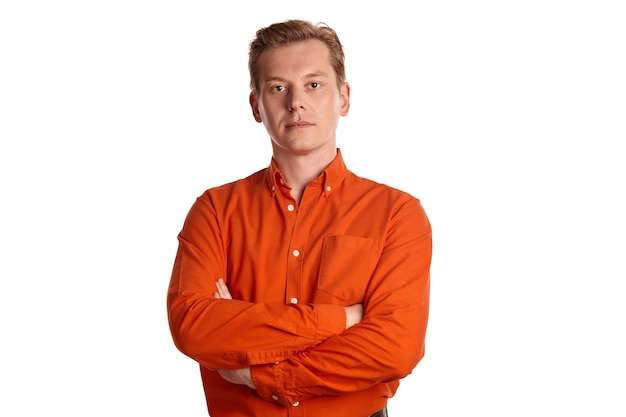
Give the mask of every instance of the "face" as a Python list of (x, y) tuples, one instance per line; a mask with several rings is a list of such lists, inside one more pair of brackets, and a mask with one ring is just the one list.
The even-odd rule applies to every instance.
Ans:
[(258, 84), (258, 95), (250, 94), (250, 102), (255, 120), (263, 123), (271, 138), (275, 155), (304, 155), (316, 152), (325, 152), (334, 153), (336, 149), (336, 131), (340, 116), (347, 115), (349, 108), (349, 86), (346, 82), (342, 87), (338, 88), (334, 71), (329, 59), (329, 51), (326, 45), (318, 40), (308, 40), (269, 50), (262, 53), (259, 60), (260, 68)]

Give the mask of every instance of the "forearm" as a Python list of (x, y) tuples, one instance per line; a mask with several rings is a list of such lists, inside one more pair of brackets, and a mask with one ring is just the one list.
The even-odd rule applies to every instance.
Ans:
[(371, 279), (365, 298), (365, 316), (361, 322), (348, 330), (304, 351), (296, 352), (282, 362), (252, 367), (252, 378), (260, 395), (264, 397), (277, 395), (285, 405), (319, 395), (334, 395), (366, 389), (378, 383), (395, 381), (409, 374), (423, 356), (429, 306), (431, 238), (430, 229), (426, 227), (421, 235), (415, 234), (401, 237), (387, 246)]
[(223, 248), (222, 233), (216, 225), (215, 214), (205, 199), (199, 199), (190, 212), (179, 238), (179, 246), (173, 268), (167, 299), (168, 318), (173, 339), (178, 349), (209, 369), (237, 369), (260, 363), (266, 363), (286, 358), (291, 352), (316, 345), (330, 336), (344, 330), (347, 316), (342, 307), (334, 305), (286, 305), (217, 299), (213, 298), (218, 278), (227, 276), (226, 254)]
[(414, 316), (404, 324), (397, 322), (394, 318), (381, 316), (364, 320), (356, 326), (313, 347), (294, 353), (284, 360), (269, 364), (252, 367), (252, 379), (261, 396), (268, 399), (277, 394), (283, 404), (289, 404), (319, 395), (337, 395), (366, 389), (378, 383), (398, 380), (409, 374), (424, 354), (424, 341), (427, 317), (427, 307), (409, 306), (405, 311), (395, 310), (392, 314), (403, 318)]
[(169, 295), (168, 308), (170, 327), (175, 344), (184, 353), (210, 369), (236, 369), (256, 364), (265, 363), (286, 359), (292, 352), (315, 346), (333, 334), (339, 333), (345, 328), (346, 316), (343, 307), (332, 305), (314, 305), (280, 306), (231, 300), (217, 300), (204, 296), (177, 292)]

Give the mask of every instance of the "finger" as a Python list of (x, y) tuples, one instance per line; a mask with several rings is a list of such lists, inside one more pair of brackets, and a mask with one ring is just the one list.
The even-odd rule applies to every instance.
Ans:
[(219, 278), (217, 282), (216, 281), (216, 286), (218, 290), (218, 295), (219, 293), (220, 298), (227, 298), (227, 288), (222, 278)]
[(216, 285), (216, 287), (217, 291), (213, 293), (213, 298), (216, 299), (222, 299), (223, 290), (222, 287), (223, 282), (221, 278), (215, 283)]
[(223, 279), (219, 278), (216, 284), (220, 298), (225, 299), (232, 299), (232, 296), (230, 292)]

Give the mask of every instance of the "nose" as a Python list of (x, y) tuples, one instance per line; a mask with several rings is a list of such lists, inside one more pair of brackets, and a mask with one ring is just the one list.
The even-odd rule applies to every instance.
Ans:
[(291, 90), (288, 100), (289, 111), (294, 111), (303, 110), (304, 108), (301, 93), (293, 90)]

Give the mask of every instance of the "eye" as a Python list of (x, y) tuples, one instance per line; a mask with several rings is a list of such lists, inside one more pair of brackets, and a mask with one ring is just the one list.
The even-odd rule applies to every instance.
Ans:
[(312, 82), (311, 81), (310, 86), (312, 89), (316, 89), (320, 87), (320, 84), (317, 82)]
[(281, 92), (285, 90), (285, 87), (282, 85), (278, 85), (271, 87), (271, 91), (276, 92)]

